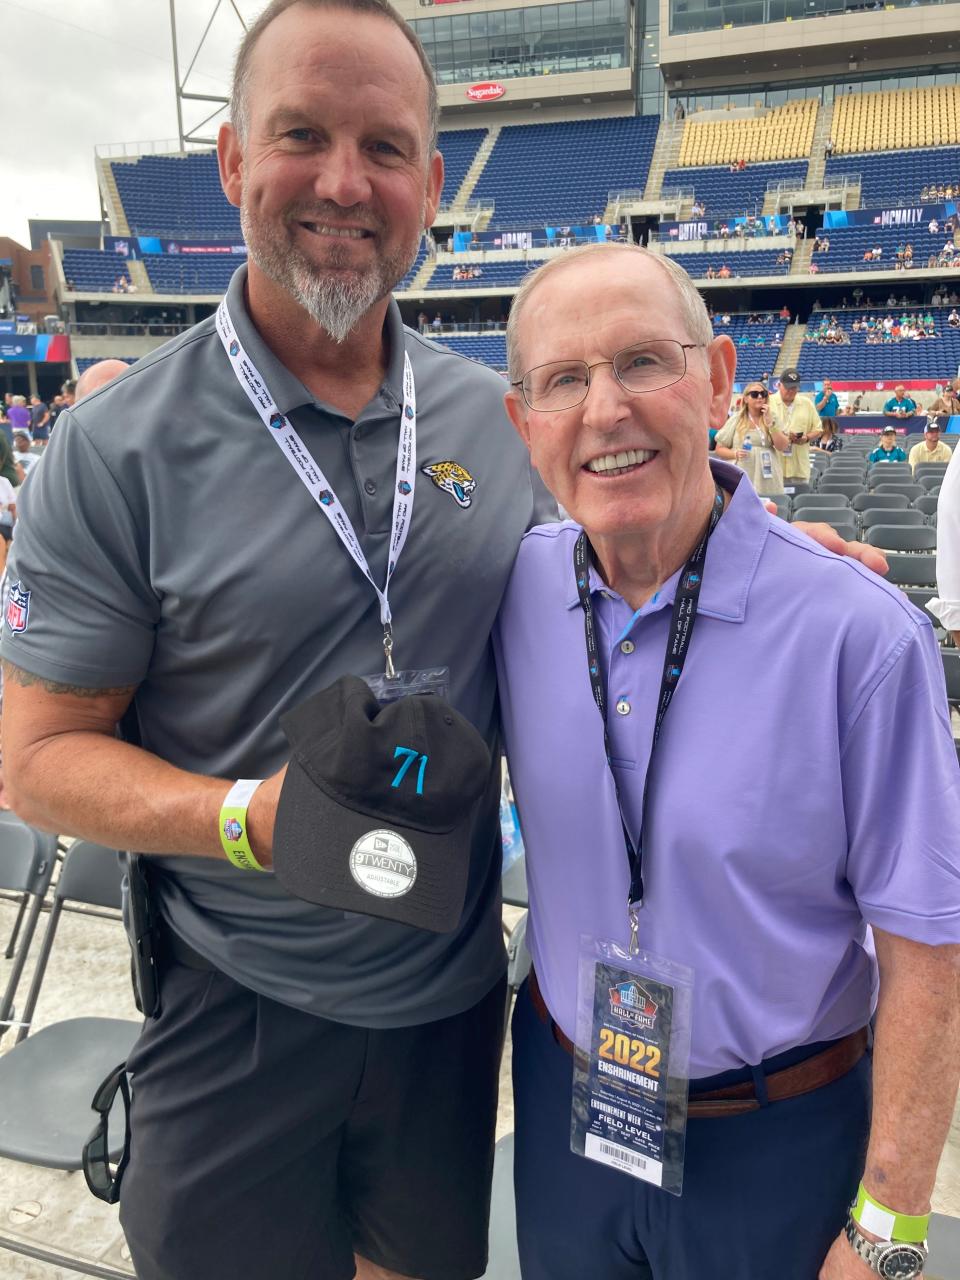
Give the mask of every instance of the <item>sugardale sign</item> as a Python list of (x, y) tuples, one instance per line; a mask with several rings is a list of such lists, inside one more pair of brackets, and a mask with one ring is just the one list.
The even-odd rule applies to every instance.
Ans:
[(497, 82), (484, 82), (469, 86), (466, 90), (466, 95), (471, 101), (483, 102), (496, 100), (504, 96), (506, 91), (504, 86)]

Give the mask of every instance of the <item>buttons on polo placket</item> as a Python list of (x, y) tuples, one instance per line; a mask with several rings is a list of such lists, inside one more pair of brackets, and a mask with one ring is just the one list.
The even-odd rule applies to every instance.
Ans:
[(621, 696), (616, 703), (616, 710), (619, 715), (624, 716), (629, 715), (631, 711), (631, 705), (627, 698)]
[(619, 645), (621, 653), (628, 655), (632, 654), (635, 650), (635, 646), (634, 642), (628, 639), (624, 639)]

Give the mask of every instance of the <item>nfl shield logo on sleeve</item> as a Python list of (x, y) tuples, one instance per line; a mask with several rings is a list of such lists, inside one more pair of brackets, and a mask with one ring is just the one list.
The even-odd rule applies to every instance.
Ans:
[(18, 580), (11, 588), (5, 615), (7, 626), (12, 633), (21, 633), (27, 630), (31, 592), (22, 586), (22, 582)]

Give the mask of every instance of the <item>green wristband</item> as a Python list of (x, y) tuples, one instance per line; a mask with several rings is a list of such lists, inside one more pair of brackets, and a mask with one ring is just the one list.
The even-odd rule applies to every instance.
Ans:
[(262, 871), (266, 870), (256, 859), (251, 848), (247, 832), (247, 811), (251, 798), (262, 780), (245, 779), (236, 782), (226, 796), (219, 814), (219, 833), (222, 846), (228, 860), (238, 869)]
[(901, 1214), (881, 1204), (870, 1195), (861, 1181), (856, 1199), (851, 1209), (851, 1216), (858, 1225), (885, 1241), (893, 1241), (909, 1243), (923, 1243), (927, 1237), (930, 1215), (911, 1215)]

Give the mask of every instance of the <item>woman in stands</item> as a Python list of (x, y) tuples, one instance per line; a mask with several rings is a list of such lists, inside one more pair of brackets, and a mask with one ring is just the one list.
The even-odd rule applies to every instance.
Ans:
[(769, 408), (769, 391), (759, 380), (753, 380), (747, 385), (739, 410), (731, 416), (715, 437), (715, 450), (717, 457), (734, 462), (747, 474), (758, 494), (766, 496), (783, 494), (784, 489), (782, 455), (791, 446), (787, 436), (777, 429)]
[(842, 436), (838, 433), (837, 424), (833, 418), (827, 417), (822, 419), (822, 433), (818, 441), (810, 447), (814, 450), (829, 454), (839, 452), (843, 446)]

